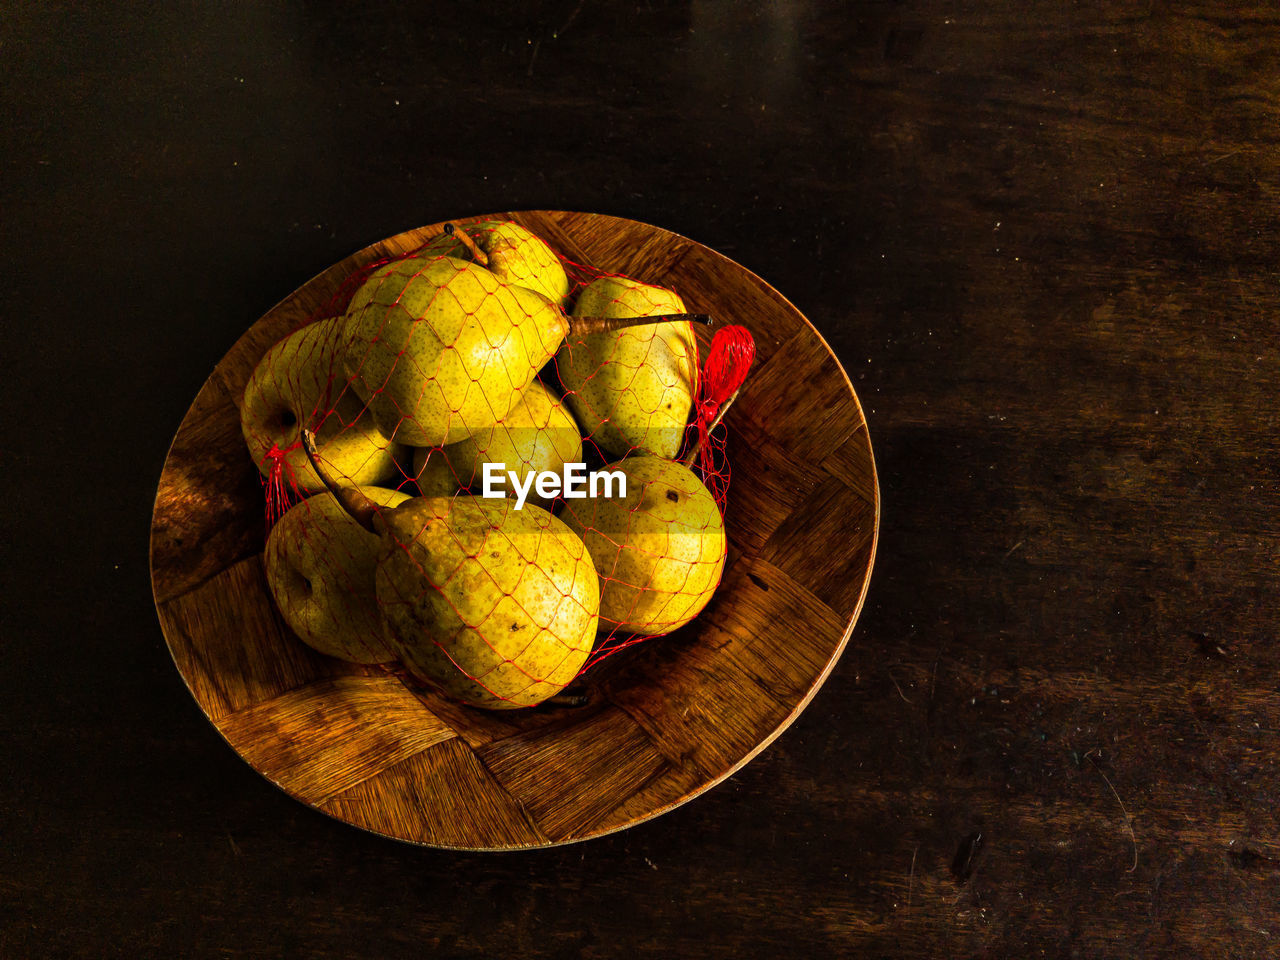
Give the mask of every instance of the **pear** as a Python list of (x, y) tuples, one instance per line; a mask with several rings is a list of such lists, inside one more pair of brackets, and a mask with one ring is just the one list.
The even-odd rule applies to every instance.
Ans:
[[(358, 525), (327, 491), (293, 505), (273, 527), (267, 539), (263, 560), (267, 583), (285, 623), (307, 644), (323, 654), (358, 663), (381, 663), (396, 659), (384, 636), (382, 616), (375, 597), (374, 571), (380, 546), (379, 537)], [(394, 507), (409, 499), (408, 493), (367, 486), (364, 494), (380, 507)]]
[(297, 442), (299, 425), (311, 426), (317, 433), (319, 447), (334, 470), (358, 484), (392, 483), (403, 476), (396, 462), (404, 448), (384, 438), (360, 399), (347, 386), (346, 377), (338, 357), (342, 330), (336, 319), (307, 324), (275, 345), (261, 359), (245, 387), (240, 411), (242, 432), (253, 460), (265, 476), (270, 472), (270, 460), (267, 455), (274, 445), (285, 451), (284, 463), (302, 492), (312, 493), (325, 489)]
[[(357, 290), (346, 312), (343, 363), (353, 391), (367, 402), (379, 430), (387, 437), (411, 446), (432, 447), (455, 443), (502, 420), (523, 391), (571, 332), (575, 337), (642, 324), (664, 323), (671, 318), (566, 317), (557, 305), (532, 290), (502, 281), (479, 264), (454, 258), (413, 256), (382, 265)], [(681, 314), (681, 321), (711, 322), (710, 316)]]
[[(609, 456), (621, 457), (633, 450), (671, 459), (679, 454), (698, 385), (697, 351), (691, 323), (682, 320), (583, 336), (569, 336), (557, 354), (557, 369), (567, 393), (566, 399), (586, 434)], [(673, 291), (621, 277), (601, 277), (590, 284), (578, 295), (574, 316), (633, 317), (686, 313), (684, 304)]]
[[(423, 496), (449, 496), (461, 489), (480, 489), (483, 482), (483, 463), (498, 464), (508, 496), (512, 492), (508, 472), (516, 472), (523, 479), (530, 473), (546, 471), (562, 474), (564, 464), (580, 462), (582, 458), (582, 441), (576, 424), (565, 406), (539, 381), (535, 380), (520, 395), (501, 423), (486, 428), (466, 439), (436, 450), (416, 449), (413, 455), (413, 472)], [(532, 488), (527, 501), (550, 510), (555, 499), (540, 498)]]
[[(547, 244), (526, 228), (510, 221), (488, 220), (465, 225), (462, 229), (487, 258), (487, 268), (503, 281), (531, 289), (557, 304), (562, 303), (568, 295), (570, 284), (560, 260)], [(437, 256), (444, 255), (468, 260), (467, 245), (456, 235), (445, 233), (436, 238), (422, 250), (420, 256)]]
[(460, 494), (453, 498), (418, 498), (384, 515), (391, 545), (377, 566), (376, 587), (390, 640), (406, 667), (422, 680), (472, 705), (495, 709), (532, 706), (556, 694), (576, 676), (590, 654), (598, 627), (599, 579), (585, 545), (559, 518), (530, 503), (517, 512), (511, 499), (484, 499)]
[(376, 270), (355, 294), (347, 310), (345, 368), (355, 392), (367, 402), (383, 435), (412, 446), (431, 447), (457, 442), (502, 420), (516, 399), (562, 342), (568, 323), (559, 309), (542, 295), (515, 284), (509, 284), (475, 263), (448, 257), (415, 257), (391, 262)]
[(719, 583), (724, 568), (726, 541), (722, 516), (714, 498), (692, 470), (679, 463), (655, 457), (633, 456), (605, 468), (626, 474), (626, 497), (574, 500), (564, 511), (563, 520), (586, 544), (601, 580), (600, 628), (642, 635), (668, 634), (691, 621), (705, 607)]
[[(391, 509), (379, 509), (354, 487), (337, 485), (322, 465), (318, 469), (336, 498), (355, 521), (376, 532), (381, 540), (375, 574), (375, 591), (389, 644), (412, 674), (444, 694), (490, 710), (534, 706), (557, 693), (577, 675), (591, 651), (598, 625), (599, 581), (584, 543), (553, 515), (531, 504), (516, 512), (510, 499), (482, 499), (468, 496), (412, 498)], [(304, 446), (315, 463), (313, 439), (304, 432)]]

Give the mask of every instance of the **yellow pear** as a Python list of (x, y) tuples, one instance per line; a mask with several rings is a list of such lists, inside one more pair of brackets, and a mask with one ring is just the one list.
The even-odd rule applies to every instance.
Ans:
[[(295, 504), (272, 526), (262, 559), (267, 582), (281, 616), (298, 637), (320, 653), (357, 663), (381, 663), (396, 659), (385, 638), (382, 616), (375, 597), (374, 573), (380, 545), (379, 537), (358, 525), (327, 491)], [(375, 487), (364, 487), (364, 494), (380, 507), (393, 507), (409, 499), (409, 494)]]
[(285, 462), (300, 490), (310, 494), (325, 489), (297, 442), (300, 426), (311, 426), (317, 433), (318, 446), (335, 471), (357, 484), (393, 483), (403, 477), (395, 459), (404, 449), (382, 436), (362, 401), (347, 387), (346, 376), (339, 358), (342, 331), (335, 319), (308, 324), (276, 344), (262, 357), (245, 387), (240, 411), (242, 432), (254, 462), (266, 476), (271, 465), (267, 453), (275, 446), (286, 451)]
[[(562, 473), (565, 464), (580, 462), (582, 458), (582, 443), (576, 423), (561, 401), (536, 379), (521, 393), (501, 423), (485, 428), (468, 438), (439, 449), (416, 449), (413, 456), (413, 472), (423, 496), (449, 496), (462, 489), (480, 490), (483, 482), (483, 463), (495, 463), (505, 482), (503, 488), (510, 495), (511, 487), (506, 474), (514, 471), (520, 478), (543, 471)], [(529, 493), (528, 502), (550, 509), (555, 500)]]
[(690, 622), (705, 607), (719, 583), (724, 568), (726, 543), (723, 521), (717, 502), (698, 477), (682, 464), (656, 457), (633, 456), (605, 468), (626, 475), (626, 496), (568, 501), (562, 519), (586, 544), (601, 580), (600, 629), (647, 635), (666, 634)]
[(451, 498), (417, 498), (381, 515), (385, 519), (384, 548), (376, 573), (377, 597), (387, 625), (388, 639), (407, 668), (425, 682), (470, 704), (495, 710), (532, 706), (557, 693), (575, 677), (591, 652), (598, 624), (599, 582), (592, 560), (580, 538), (551, 513), (529, 503), (517, 512), (511, 499), (458, 496)]
[(379, 508), (356, 487), (338, 484), (317, 457), (312, 435), (303, 432), (304, 449), (333, 495), (355, 522), (378, 535), (381, 541), (374, 577), (377, 602), (390, 646), (415, 676), (449, 696), (492, 710), (532, 706), (556, 694), (576, 676), (590, 653), (598, 627), (599, 579), (585, 545), (560, 519), (530, 503), (518, 512), (509, 498), (482, 499), (469, 496), (414, 498), (389, 509)]
[(504, 281), (477, 264), (453, 258), (428, 256), (396, 260), (376, 270), (357, 291), (346, 312), (345, 369), (357, 394), (368, 403), (380, 431), (387, 437), (413, 446), (430, 447), (454, 443), (502, 420), (515, 400), (560, 345), (569, 324), (558, 308), (539, 293)]
[[(678, 456), (698, 385), (697, 351), (691, 323), (681, 320), (581, 336), (570, 334), (556, 356), (557, 370), (567, 392), (566, 399), (587, 436), (609, 456), (622, 457), (635, 450), (670, 459)], [(636, 317), (685, 313), (685, 305), (673, 291), (624, 278), (601, 277), (582, 290), (573, 309), (573, 316)]]
[[(569, 293), (570, 284), (560, 260), (547, 244), (526, 228), (511, 221), (487, 220), (465, 225), (461, 228), (487, 257), (487, 268), (502, 280), (531, 289), (557, 304), (561, 304)], [(452, 234), (442, 234), (424, 248), (422, 255), (445, 255), (468, 260), (467, 249), (462, 240)]]

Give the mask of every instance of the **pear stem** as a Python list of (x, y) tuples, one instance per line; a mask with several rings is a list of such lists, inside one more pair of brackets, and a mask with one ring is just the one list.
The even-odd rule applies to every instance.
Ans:
[(374, 522), (378, 514), (376, 505), (370, 500), (355, 486), (338, 484), (329, 471), (320, 462), (313, 432), (304, 428), (301, 432), (302, 446), (313, 469), (340, 506), (362, 527), (372, 533), (378, 532)]
[(712, 324), (712, 316), (704, 314), (679, 313), (640, 317), (603, 317), (597, 316), (585, 317), (571, 316), (566, 318), (569, 324), (569, 334), (575, 336), (586, 336), (594, 334), (610, 332), (634, 326), (663, 323), (686, 322), (708, 325)]
[(453, 223), (447, 223), (444, 228), (445, 233), (460, 241), (468, 250), (473, 260), (481, 266), (488, 267), (489, 263), (487, 254), (481, 250), (465, 229), (457, 229)]
[[(706, 432), (708, 436), (720, 425), (727, 411), (740, 394), (740, 387), (721, 405), (716, 415), (708, 427)], [(681, 461), (684, 466), (690, 466), (697, 455), (701, 444), (701, 436), (699, 436)]]
[(565, 689), (544, 701), (549, 705), (569, 707), (579, 707), (584, 706), (590, 701), (590, 694), (585, 688), (579, 687)]

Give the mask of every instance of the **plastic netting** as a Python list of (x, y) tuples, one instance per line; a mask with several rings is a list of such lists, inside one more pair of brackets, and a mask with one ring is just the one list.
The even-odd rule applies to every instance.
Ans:
[[(718, 416), (734, 398), (755, 353), (751, 337), (742, 326), (713, 327), (705, 369), (692, 316), (676, 290), (573, 263), (517, 223), (488, 220), (442, 234), (399, 257), (379, 259), (347, 277), (329, 303), (264, 355), (245, 388), (240, 418), (250, 455), (263, 474), (269, 531), (264, 558), (267, 580), (281, 614), (298, 637), (322, 653), (364, 663), (400, 661), (415, 679), (471, 705), (502, 709), (540, 704), (608, 656), (641, 641), (672, 633), (695, 619), (714, 595), (724, 568), (729, 464)], [(671, 319), (605, 329), (622, 318), (656, 316)], [(304, 428), (314, 434), (316, 472), (300, 437)], [(339, 504), (354, 489), (357, 508)]]

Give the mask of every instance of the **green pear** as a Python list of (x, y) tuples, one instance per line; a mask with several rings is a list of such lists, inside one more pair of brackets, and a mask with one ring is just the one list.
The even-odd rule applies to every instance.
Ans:
[(605, 468), (626, 474), (626, 495), (613, 498), (598, 497), (569, 502), (562, 516), (568, 527), (585, 541), (601, 580), (600, 628), (642, 635), (666, 635), (691, 621), (704, 608), (721, 580), (726, 554), (726, 540), (721, 512), (713, 496), (691, 470), (680, 463), (655, 457), (633, 456)]
[(376, 589), (391, 644), (409, 671), (447, 695), (490, 710), (533, 706), (556, 694), (576, 676), (591, 652), (598, 626), (599, 580), (583, 541), (554, 515), (529, 503), (517, 511), (509, 498), (484, 499), (460, 494), (452, 498), (417, 498), (381, 515), (385, 523), (384, 544), (376, 575)]
[[(380, 545), (379, 538), (356, 523), (327, 491), (293, 505), (275, 525), (268, 536), (263, 561), (267, 583), (285, 623), (307, 644), (323, 654), (358, 663), (381, 663), (396, 659), (385, 638), (382, 618), (375, 596), (374, 572)], [(394, 507), (409, 499), (408, 493), (367, 486), (364, 494), (380, 507)]]
[(454, 443), (503, 420), (516, 399), (561, 344), (569, 323), (557, 306), (536, 292), (504, 281), (475, 263), (448, 257), (415, 257), (390, 262), (374, 272), (353, 297), (346, 316), (345, 369), (355, 392), (367, 402), (383, 435), (412, 446), (431, 447)]
[[(450, 496), (461, 489), (480, 490), (483, 482), (483, 463), (497, 464), (504, 481), (503, 489), (510, 495), (511, 485), (506, 473), (515, 472), (526, 483), (527, 474), (548, 471), (562, 475), (564, 464), (582, 461), (582, 441), (576, 424), (565, 406), (539, 381), (535, 380), (520, 395), (501, 423), (486, 428), (466, 439), (435, 450), (418, 448), (413, 455), (413, 472), (423, 496)], [(543, 498), (530, 491), (527, 501), (550, 510), (556, 498)]]
[[(462, 229), (488, 258), (487, 268), (503, 281), (531, 289), (557, 304), (562, 303), (568, 295), (570, 284), (560, 260), (547, 244), (526, 228), (510, 221), (488, 220), (465, 225)], [(441, 234), (423, 249), (419, 256), (434, 256), (445, 255), (465, 260), (470, 256), (462, 240), (452, 234)]]
[(393, 483), (403, 477), (396, 460), (404, 448), (384, 438), (364, 404), (348, 387), (340, 358), (341, 327), (336, 319), (309, 324), (280, 341), (266, 353), (253, 372), (245, 388), (240, 411), (242, 431), (252, 458), (265, 476), (270, 472), (268, 453), (274, 446), (287, 451), (284, 460), (300, 490), (311, 494), (325, 488), (297, 445), (299, 425), (315, 428), (320, 451), (336, 472), (359, 484)]
[(507, 498), (482, 499), (464, 495), (410, 499), (391, 509), (380, 509), (355, 487), (338, 484), (317, 457), (312, 434), (303, 431), (304, 450), (337, 501), (355, 521), (381, 538), (375, 573), (375, 591), (387, 639), (406, 667), (418, 678), (447, 695), (490, 710), (533, 706), (558, 692), (576, 676), (590, 653), (598, 627), (599, 581), (591, 558), (582, 540), (554, 515), (528, 503), (518, 512)]
[[(567, 400), (587, 436), (611, 457), (622, 457), (634, 450), (670, 459), (678, 456), (698, 386), (697, 350), (692, 327), (688, 321), (676, 321), (583, 336), (568, 335), (555, 360)], [(673, 291), (621, 277), (600, 277), (581, 291), (573, 311), (573, 316), (635, 317), (685, 313), (685, 305)]]

